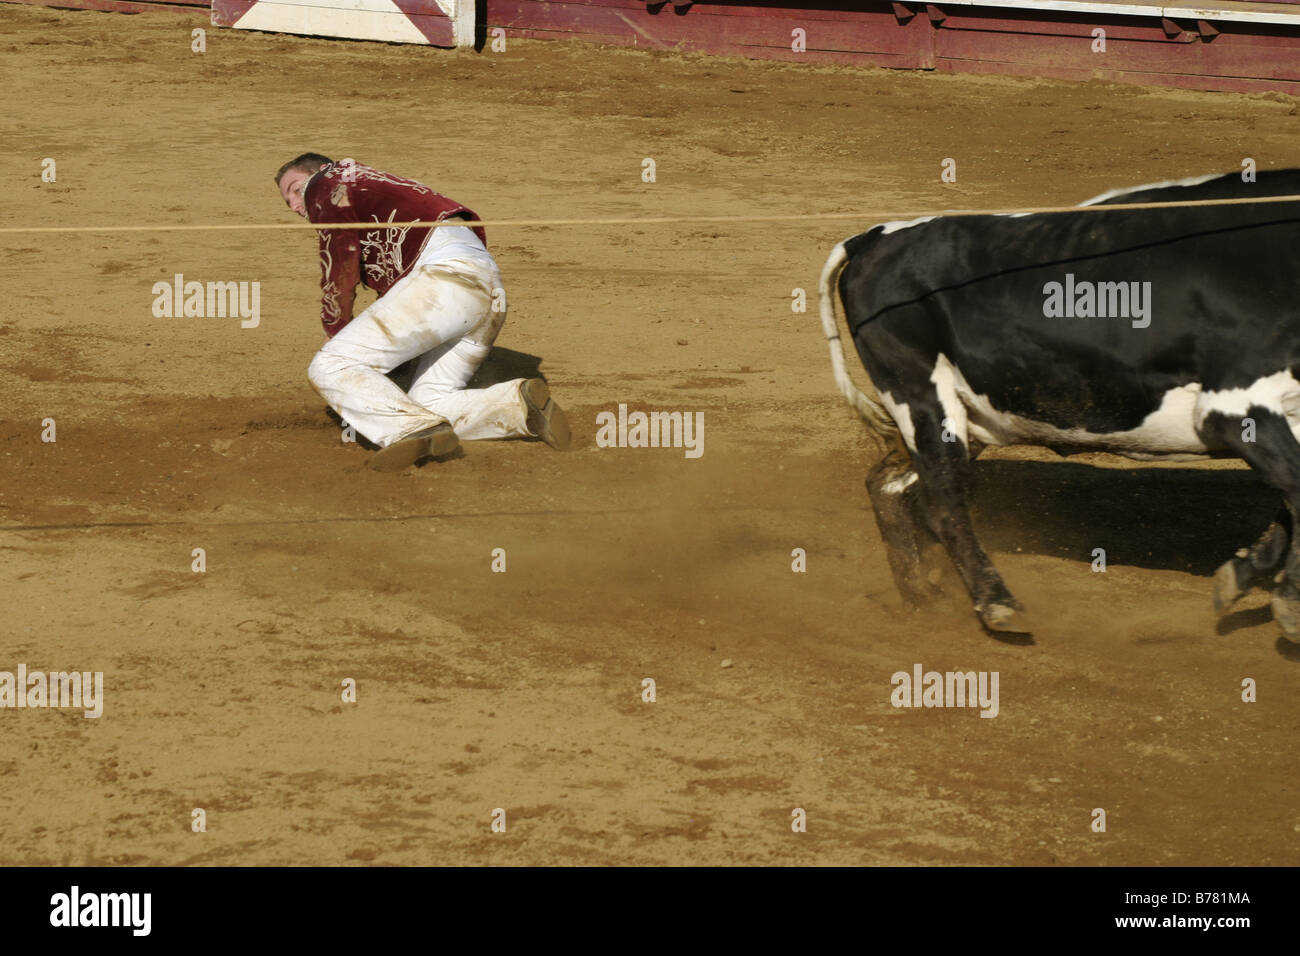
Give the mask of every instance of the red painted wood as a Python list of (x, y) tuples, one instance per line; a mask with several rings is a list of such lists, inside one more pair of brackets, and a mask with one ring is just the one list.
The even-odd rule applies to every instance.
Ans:
[[(644, 15), (672, 16), (717, 15), (730, 15), (752, 18), (772, 17), (786, 19), (792, 16), (809, 16), (821, 19), (854, 20), (865, 10), (873, 9), (882, 3), (889, 4), (890, 0), (783, 0), (773, 0), (769, 3), (744, 2), (740, 0), (696, 0), (684, 12), (675, 13), (669, 0), (647, 6), (645, 0), (521, 0), (527, 6), (541, 6), (561, 2), (584, 6), (639, 11)], [(946, 14), (961, 9), (973, 9), (947, 4), (940, 0), (905, 0), (915, 12), (925, 12), (927, 4), (937, 7)], [(1300, 0), (1250, 0), (1251, 3), (1267, 3), (1293, 7), (1300, 13)], [(1072, 14), (1055, 13), (1049, 9), (1036, 10), (1026, 12), (1047, 17)], [(490, 18), (495, 14), (498, 0), (485, 0)], [(1116, 15), (1108, 17), (1114, 23), (1131, 17)], [(1180, 3), (1176, 5), (1193, 8), (1197, 5), (1193, 3)], [(1165, 0), (1165, 5), (1174, 5), (1175, 0)]]
[[(407, 13), (407, 17), (428, 40), (431, 45), (450, 48), (455, 46), (453, 25), (451, 20), (439, 10), (438, 14), (414, 13)], [(403, 8), (407, 5), (401, 0), (393, 0), (399, 7)]]
[(1126, 17), (1114, 20), (1099, 16), (1078, 15), (1046, 17), (1035, 12), (1000, 8), (949, 7), (950, 15), (936, 34), (952, 31), (976, 32), (991, 35), (991, 42), (996, 42), (996, 35), (1004, 34), (1031, 37), (1065, 37), (1085, 41), (1089, 48), (1093, 40), (1092, 31), (1098, 27), (1105, 28), (1108, 50), (1111, 40), (1118, 39), (1166, 43), (1172, 43), (1161, 27), (1158, 18)]
[(1090, 33), (1093, 23), (1041, 22), (1039, 32), (1029, 33), (1024, 19), (996, 19), (955, 12), (934, 35), (936, 65), (941, 69), (1053, 76), (1075, 79), (1104, 79), (1128, 82), (1141, 81), (1202, 88), (1237, 90), (1274, 89), (1289, 91), (1300, 82), (1300, 31), (1277, 27), (1248, 27), (1241, 23), (1223, 22), (1219, 33), (1207, 42), (1193, 34), (1190, 43), (1168, 38), (1158, 18), (1132, 18), (1123, 30), (1106, 26), (1106, 53), (1092, 53)]
[[(1300, 94), (1300, 27), (1182, 20), (1168, 24), (1174, 36), (1167, 35), (1160, 18), (945, 5), (942, 0), (906, 0), (906, 8), (897, 0), (700, 0), (688, 6), (641, 0), (485, 0), (487, 28), (504, 27), (508, 35), (541, 38), (577, 37), (612, 44), (807, 62), (866, 63), (882, 66), (1160, 84), (1190, 88), (1249, 91), (1271, 89)], [(428, 0), (397, 0), (434, 44), (451, 45), (450, 24), (446, 17), (415, 12)], [(214, 23), (234, 22), (250, 0), (212, 0)], [(128, 4), (145, 7), (151, 0), (65, 0), (70, 4)], [(1106, 53), (1092, 53), (1092, 30), (1100, 26), (1106, 30)], [(806, 52), (797, 53), (790, 47), (795, 26), (806, 31)], [(1290, 6), (1300, 12), (1300, 0), (1266, 0)], [(917, 13), (900, 23), (897, 11)]]
[(421, 32), (432, 45), (444, 47), (454, 47), (454, 29), (451, 20), (434, 0), (392, 0), (395, 4)]
[(211, 22), (217, 26), (233, 26), (253, 5), (256, 0), (211, 0)]
[(208, 7), (206, 0), (4, 0), (4, 2), (16, 2), (55, 8), (91, 10), (107, 12), (136, 13), (159, 9), (194, 10), (202, 10)]
[[(1175, 37), (1167, 36), (1158, 17), (1111, 17), (1000, 8), (940, 6), (945, 19), (932, 25), (930, 16), (918, 16), (901, 25), (890, 2), (826, 4), (827, 9), (801, 10), (791, 5), (756, 7), (735, 3), (701, 2), (678, 14), (668, 5), (647, 10), (641, 0), (488, 0), (488, 26), (505, 28), (508, 34), (545, 38), (577, 36), (606, 43), (808, 62), (870, 63), (883, 66), (1052, 76), (1076, 79), (1098, 78), (1220, 90), (1291, 89), (1300, 79), (1300, 28), (1220, 22), (1214, 26), (1219, 35), (1199, 36), (1193, 21), (1181, 24)], [(797, 54), (790, 48), (791, 30), (797, 25), (806, 31), (807, 52)], [(1106, 31), (1106, 53), (1092, 53), (1092, 30), (1101, 25)], [(919, 2), (909, 8), (927, 11)]]
[(700, 0), (682, 12), (675, 12), (669, 2), (660, 8), (647, 10), (644, 0), (515, 0), (514, 4), (507, 0), (486, 0), (488, 20), (494, 26), (502, 11), (512, 7), (536, 9), (536, 16), (544, 18), (548, 7), (571, 6), (581, 8), (602, 8), (606, 10), (620, 10), (629, 15), (636, 14), (638, 25), (645, 16), (685, 22), (696, 16), (728, 16), (749, 19), (806, 19), (855, 22), (866, 12), (879, 12), (879, 8), (891, 8), (890, 0), (817, 0), (805, 3), (799, 0), (761, 5), (732, 2), (728, 0)]
[[(862, 62), (865, 55), (879, 65), (918, 68), (933, 66), (928, 40), (929, 23), (924, 17), (900, 25), (890, 6), (882, 3), (847, 17), (845, 11), (809, 11), (768, 8), (762, 18), (743, 17), (736, 8), (691, 7), (685, 15), (673, 14), (670, 7), (656, 15), (637, 10), (640, 3), (629, 6), (616, 0), (540, 2), (536, 0), (488, 0), (488, 28), (503, 27), (509, 35), (543, 38), (578, 36), (605, 43), (685, 51), (814, 62)], [(799, 27), (806, 32), (806, 52), (797, 53), (792, 49), (793, 29)]]
[(451, 21), (434, 0), (393, 0), (396, 6), (404, 13), (428, 40), (432, 45), (449, 47), (454, 46), (454, 29)]

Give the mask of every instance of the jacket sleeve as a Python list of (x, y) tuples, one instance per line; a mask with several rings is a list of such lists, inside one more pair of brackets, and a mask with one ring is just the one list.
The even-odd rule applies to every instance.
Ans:
[(360, 281), (360, 248), (355, 230), (319, 230), (318, 234), (320, 243), (322, 303), (321, 319), (326, 335), (331, 338), (351, 321), (357, 285)]

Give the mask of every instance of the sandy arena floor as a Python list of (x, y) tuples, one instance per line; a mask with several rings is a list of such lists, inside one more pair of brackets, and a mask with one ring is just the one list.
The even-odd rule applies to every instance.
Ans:
[[(835, 393), (814, 306), (817, 277), (829, 247), (861, 224), (489, 230), (512, 303), (493, 372), (540, 367), (575, 424), (575, 450), (562, 456), (535, 442), (470, 443), (463, 457), (393, 478), (364, 469), (365, 450), (345, 443), (304, 376), (320, 337), (315, 239), (310, 231), (0, 235), (5, 309), (0, 318), (0, 581), (5, 599), (1, 669), (104, 671), (104, 716), (57, 710), (0, 711), (0, 864), (1300, 864), (1295, 753), (1300, 724), (1300, 654), (1282, 641), (1259, 594), (1216, 631), (1207, 575), (1260, 530), (1276, 499), (1241, 467), (1149, 467), (1010, 449), (979, 464), (978, 519), (987, 547), (1040, 626), (1035, 646), (1014, 647), (984, 636), (964, 600), (919, 616), (901, 612), (862, 483), (874, 446)], [(189, 49), (204, 14), (113, 15), (0, 4), (6, 83), (3, 225), (291, 222), (270, 178), (285, 159), (310, 148), (419, 178), (493, 219), (941, 209), (1074, 203), (1108, 188), (1237, 167), (1246, 155), (1266, 168), (1298, 164), (1300, 108), (1289, 98), (713, 59), (519, 40), (497, 55), (209, 30), (205, 54)], [(890, 675), (915, 665), (1000, 672), (1000, 712), (892, 709)], [(595, 447), (595, 415), (618, 405), (705, 413), (705, 454)], [(261, 325), (226, 318), (154, 318), (152, 284), (178, 274), (197, 281), (260, 281)], [(791, 314), (793, 288), (808, 289), (810, 312)], [(1092, 548), (1107, 548), (1109, 573), (1090, 572)], [(958, 184), (939, 182), (943, 158), (957, 160)], [(807, 573), (791, 573), (791, 549), (807, 549)], [(491, 549), (505, 548), (508, 572), (491, 573)], [(1240, 702), (1245, 677), (1258, 681), (1258, 703)], [(42, 158), (57, 160), (57, 183), (41, 182)], [(792, 809), (807, 810), (807, 833), (791, 833)], [(1108, 811), (1107, 833), (1090, 830), (1095, 807)], [(56, 419), (57, 442), (41, 442), (42, 419)], [(341, 702), (343, 679), (356, 679), (358, 702)], [(507, 832), (491, 832), (493, 808), (506, 809)], [(207, 572), (191, 571), (192, 549), (205, 548)], [(191, 832), (192, 809), (206, 811), (207, 832)], [(640, 180), (645, 157), (656, 160), (657, 183)]]

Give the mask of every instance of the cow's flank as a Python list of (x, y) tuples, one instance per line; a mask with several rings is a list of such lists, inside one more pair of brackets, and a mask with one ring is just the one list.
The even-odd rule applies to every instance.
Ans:
[[(968, 509), (971, 461), (986, 445), (1037, 444), (1064, 450), (1105, 450), (1145, 460), (1240, 456), (1283, 495), (1283, 510), (1252, 546), (1240, 550), (1214, 576), (1214, 604), (1220, 615), (1252, 586), (1271, 586), (1273, 614), (1287, 637), (1300, 642), (1300, 547), (1292, 533), (1300, 503), (1300, 292), (1294, 255), (1300, 240), (1300, 203), (1245, 204), (1044, 214), (933, 217), (875, 227), (834, 247), (821, 276), (821, 315), (837, 387), (887, 448), (866, 482), (896, 584), (908, 605), (927, 605), (938, 595), (926, 557), (940, 546), (951, 556), (983, 625), (991, 631), (1029, 633), (1027, 619), (975, 535)], [(1300, 170), (1261, 173), (1253, 184), (1234, 173), (1114, 191), (1089, 200), (1089, 205), (1300, 195)], [(868, 380), (860, 389), (847, 370), (835, 310), (836, 294)]]

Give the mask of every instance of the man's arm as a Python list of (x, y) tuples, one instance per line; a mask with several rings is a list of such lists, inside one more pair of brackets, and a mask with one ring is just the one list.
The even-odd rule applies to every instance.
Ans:
[(321, 230), (319, 234), (322, 275), (322, 311), (321, 320), (327, 337), (332, 337), (352, 320), (357, 285), (360, 281), (360, 251), (356, 234), (351, 230)]

